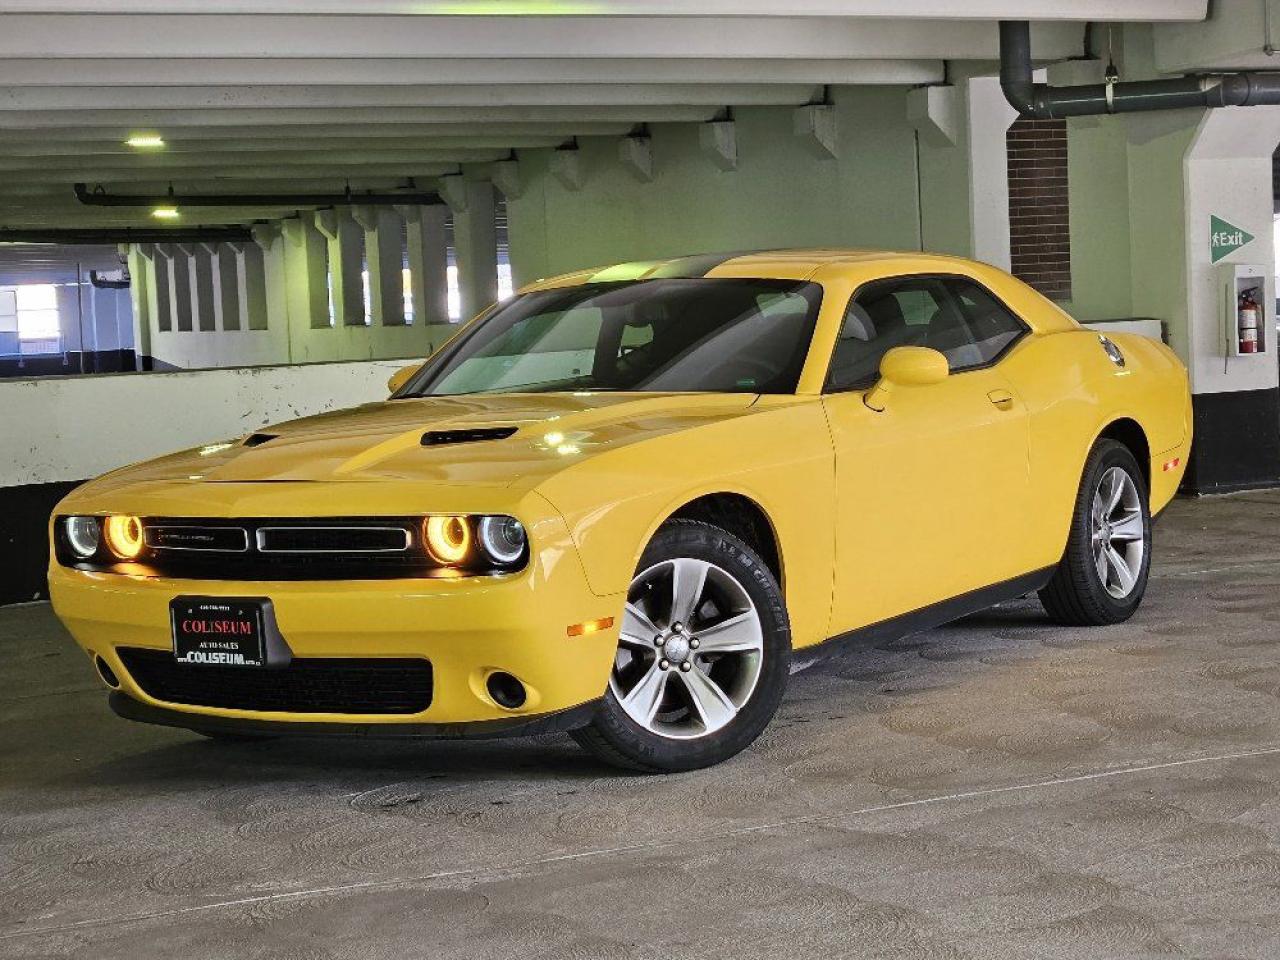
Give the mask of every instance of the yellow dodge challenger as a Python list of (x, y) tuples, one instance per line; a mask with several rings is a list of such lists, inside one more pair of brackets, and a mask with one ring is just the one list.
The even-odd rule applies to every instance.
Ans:
[(817, 249), (623, 264), (537, 282), (465, 326), (427, 362), (396, 375), (389, 400), (301, 420), (119, 470), (74, 490), (52, 515), (50, 590), (56, 612), (91, 659), (119, 716), (229, 739), (293, 735), (466, 737), (566, 731), (605, 761), (641, 770), (681, 771), (720, 762), (751, 744), (776, 712), (790, 672), (837, 644), (883, 643), (1037, 590), (1049, 617), (1065, 625), (1114, 624), (1131, 616), (1143, 598), (1151, 557), (1151, 518), (1172, 499), (1186, 465), (1192, 426), (1186, 372), (1170, 349), (1145, 337), (1091, 333), (1023, 283), (988, 265), (931, 255)]

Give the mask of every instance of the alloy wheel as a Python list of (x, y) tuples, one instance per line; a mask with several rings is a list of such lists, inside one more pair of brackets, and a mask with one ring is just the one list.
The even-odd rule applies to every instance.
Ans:
[(692, 558), (677, 558), (657, 563), (637, 575), (630, 585), (610, 687), (620, 706), (635, 723), (656, 735), (676, 739), (693, 739), (713, 733), (730, 723), (751, 697), (762, 671), (764, 640), (759, 612), (739, 581), (714, 563)]
[(1133, 592), (1141, 575), (1146, 549), (1146, 534), (1140, 493), (1131, 474), (1117, 465), (1104, 472), (1092, 501), (1090, 521), (1091, 544), (1097, 573), (1104, 588), (1114, 599), (1125, 599)]

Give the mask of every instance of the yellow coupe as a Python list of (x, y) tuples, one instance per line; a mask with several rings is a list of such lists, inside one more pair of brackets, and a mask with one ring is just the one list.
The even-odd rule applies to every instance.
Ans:
[(1051, 619), (1073, 625), (1118, 623), (1132, 615), (1144, 595), (1151, 555), (1151, 517), (1172, 499), (1187, 462), (1192, 426), (1186, 371), (1170, 349), (1145, 337), (1091, 333), (1020, 281), (978, 262), (921, 254), (818, 250), (698, 257), (620, 265), (537, 282), (465, 326), (426, 363), (392, 377), (390, 400), (289, 423), (117, 471), (74, 490), (51, 517), (51, 593), (56, 612), (92, 660), (118, 715), (230, 739), (279, 735), (485, 736), (566, 731), (606, 761), (643, 770), (685, 770), (723, 761), (753, 742), (776, 712), (790, 672), (832, 643), (881, 643), (1037, 590)]

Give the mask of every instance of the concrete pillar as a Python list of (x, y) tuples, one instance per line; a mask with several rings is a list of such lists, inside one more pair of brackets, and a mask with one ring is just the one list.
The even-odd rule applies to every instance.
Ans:
[(332, 209), (315, 212), (315, 225), (325, 236), (327, 245), (329, 296), (332, 302), (334, 321), (337, 326), (365, 326), (368, 322), (364, 299), (363, 268), (365, 256), (365, 238), (363, 229), (353, 218), (348, 209)]
[(920, 190), (919, 227), (921, 249), (970, 257), (1008, 270), (1011, 266), (1006, 132), (1017, 116), (1003, 96), (996, 76), (967, 76), (958, 71), (952, 86), (916, 89), (908, 97), (908, 118), (917, 129)]
[(313, 329), (332, 327), (328, 309), (328, 278), (326, 238), (315, 226), (312, 217), (284, 220), (286, 294), (290, 324)]
[[(1275, 338), (1272, 156), (1280, 142), (1280, 106), (1191, 111), (1128, 118), (1132, 280), (1135, 314), (1159, 317), (1167, 321), (1171, 343), (1189, 368), (1193, 398), (1195, 438), (1185, 485), (1196, 493), (1219, 492), (1280, 484), (1280, 385)], [(1257, 268), (1265, 352), (1238, 356), (1232, 349), (1234, 305), (1228, 298), (1225, 274), (1235, 264)], [(1214, 242), (1226, 232), (1231, 243)]]
[(453, 211), (454, 241), (462, 319), (469, 319), (497, 300), (497, 247), (494, 186), (488, 181), (469, 181), (447, 176), (443, 181), (456, 181), (442, 191)]
[(404, 209), (407, 226), (407, 239), (414, 323), (424, 325), (449, 323), (448, 306), (448, 241), (447, 232), (448, 206), (442, 205), (408, 207)]
[(212, 260), (214, 293), (213, 300), (213, 310), (217, 331), (237, 331), (241, 329), (241, 305), (239, 291), (237, 253), (226, 244), (204, 244)]
[(137, 370), (145, 369), (145, 358), (151, 357), (151, 337), (154, 303), (151, 257), (154, 248), (150, 245), (131, 244), (126, 249), (127, 262), (130, 275), (130, 293), (132, 309), (133, 341)]
[(393, 207), (358, 207), (353, 209), (353, 216), (364, 229), (364, 249), (370, 296), (370, 322), (384, 326), (403, 326), (405, 322), (403, 303), (404, 228), (402, 219)]
[(178, 245), (166, 244), (157, 247), (165, 259), (165, 266), (167, 274), (166, 291), (169, 303), (169, 311), (172, 322), (172, 329), (178, 332), (189, 332), (193, 330), (190, 259)]
[(234, 251), (239, 302), (244, 323), (248, 330), (260, 331), (269, 329), (269, 314), (264, 249), (258, 242), (227, 244), (226, 249)]
[(157, 332), (170, 332), (173, 328), (172, 304), (169, 289), (169, 279), (168, 260), (160, 245), (149, 245), (141, 248), (148, 264), (148, 311), (153, 322), (153, 330)]
[(189, 260), (189, 292), (191, 304), (191, 312), (195, 329), (204, 332), (213, 332), (218, 329), (217, 322), (214, 291), (214, 262), (209, 249), (203, 244), (185, 244), (178, 247)]

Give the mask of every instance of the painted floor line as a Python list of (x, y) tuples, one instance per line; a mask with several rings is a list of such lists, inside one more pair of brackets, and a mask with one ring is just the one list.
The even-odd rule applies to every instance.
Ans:
[(682, 847), (806, 825), (839, 823), (863, 816), (939, 804), (1041, 790), (1203, 764), (1224, 763), (1280, 754), (1280, 744), (1242, 752), (1191, 757), (1129, 766), (1054, 779), (950, 793), (838, 812), (792, 817), (711, 834), (603, 847), (525, 860), (502, 865), (458, 868), (420, 875), (331, 885), (231, 899), (138, 914), (94, 918), (27, 929), (11, 929), (0, 933), (0, 941), (64, 932), (93, 927), (120, 926), (259, 904), (409, 886), (462, 877), (480, 877), (640, 851)]

